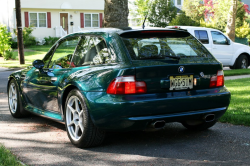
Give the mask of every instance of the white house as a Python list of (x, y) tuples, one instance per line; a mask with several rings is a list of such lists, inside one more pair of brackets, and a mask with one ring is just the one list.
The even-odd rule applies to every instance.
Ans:
[[(102, 27), (104, 8), (104, 0), (42, 0), (21, 0), (21, 9), (22, 27), (34, 27), (33, 33), (31, 34), (37, 38), (42, 38), (50, 36), (53, 37), (60, 37), (70, 33), (80, 31), (86, 29), (98, 28)], [(6, 24), (8, 28), (11, 32), (16, 28), (15, 5), (15, 0), (1, 0), (0, 13), (0, 23)]]

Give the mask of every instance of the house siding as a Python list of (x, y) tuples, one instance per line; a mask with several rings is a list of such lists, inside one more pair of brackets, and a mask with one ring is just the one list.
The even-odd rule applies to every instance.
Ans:
[[(95, 13), (99, 15), (99, 13), (103, 13), (103, 10), (76, 10), (78, 11), (73, 10), (45, 9), (33, 9), (23, 8), (22, 11), (22, 20), (23, 24), (25, 22), (25, 18), (24, 14), (25, 12), (34, 13), (45, 13), (50, 12), (51, 14), (51, 28), (49, 28), (48, 19), (47, 20), (47, 27), (34, 27), (33, 33), (31, 34), (37, 38), (41, 38), (48, 37), (48, 36), (55, 37), (56, 35), (56, 26), (60, 26), (60, 13), (68, 13), (69, 18), (68, 19), (68, 34), (71, 33), (73, 33), (73, 26), (76, 27), (82, 27), (81, 25), (81, 21), (80, 14), (82, 13), (86, 14), (91, 13)], [(82, 30), (92, 29), (94, 28), (89, 28), (84, 26), (85, 27), (80, 29)], [(69, 22), (73, 22), (74, 24), (72, 27)], [(69, 16), (72, 15), (72, 18)], [(24, 24), (23, 27), (25, 27)], [(98, 28), (100, 27), (95, 27)]]

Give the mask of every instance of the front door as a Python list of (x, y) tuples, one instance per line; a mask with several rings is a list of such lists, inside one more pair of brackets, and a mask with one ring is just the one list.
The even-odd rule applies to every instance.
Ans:
[(60, 13), (60, 27), (61, 25), (63, 29), (68, 33), (68, 13)]
[(234, 52), (233, 48), (230, 42), (221, 32), (215, 31), (211, 31), (212, 38), (213, 40), (212, 53), (215, 57), (218, 60), (224, 65), (229, 65), (233, 56), (233, 52)]

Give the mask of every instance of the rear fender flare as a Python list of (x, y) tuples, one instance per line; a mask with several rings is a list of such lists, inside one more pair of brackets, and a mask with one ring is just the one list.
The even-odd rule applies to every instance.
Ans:
[(239, 49), (234, 53), (233, 58), (232, 58), (230, 63), (229, 66), (233, 66), (237, 60), (238, 57), (243, 54), (247, 55), (249, 62), (250, 60), (250, 49), (248, 50), (245, 48), (241, 48)]

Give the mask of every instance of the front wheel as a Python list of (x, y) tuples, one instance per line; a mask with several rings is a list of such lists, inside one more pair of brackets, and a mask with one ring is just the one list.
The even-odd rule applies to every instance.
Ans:
[(215, 120), (214, 120), (210, 122), (205, 122), (201, 120), (190, 120), (188, 121), (182, 122), (182, 125), (187, 128), (187, 129), (192, 130), (200, 131), (205, 130), (215, 125), (217, 121)]
[(20, 118), (25, 116), (29, 114), (23, 109), (21, 102), (21, 99), (19, 93), (18, 87), (16, 81), (13, 79), (9, 82), (8, 87), (8, 103), (10, 112), (12, 116), (16, 118)]
[(75, 89), (71, 91), (70, 92), (67, 97), (65, 107), (65, 114), (64, 114), (67, 133), (70, 140), (76, 147), (83, 148), (91, 147), (99, 145), (102, 143), (105, 137), (105, 132), (97, 128), (93, 123), (90, 116), (89, 112), (87, 108), (83, 97), (81, 93), (76, 89)]

